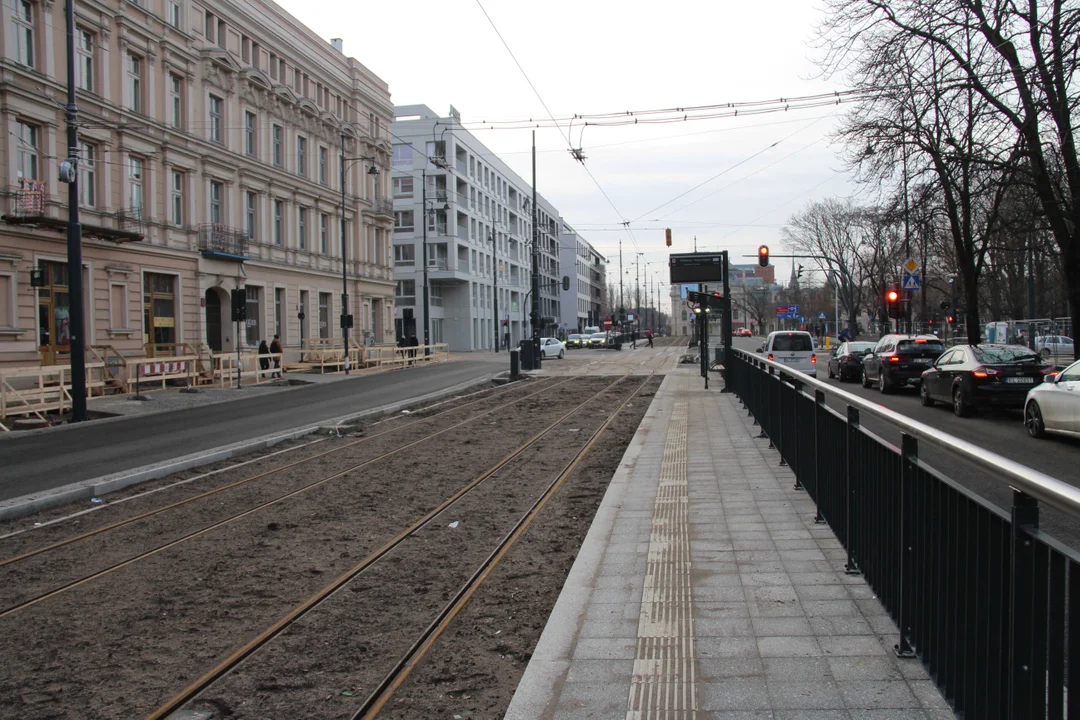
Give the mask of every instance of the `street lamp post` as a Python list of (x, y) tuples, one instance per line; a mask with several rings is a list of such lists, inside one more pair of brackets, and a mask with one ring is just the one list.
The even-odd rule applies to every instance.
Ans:
[[(344, 351), (344, 373), (348, 376), (350, 368), (349, 330), (352, 325), (352, 315), (349, 311), (346, 222), (346, 162), (369, 161), (375, 163), (377, 156), (361, 156), (353, 158), (345, 158), (345, 133), (343, 128), (340, 135), (341, 142), (340, 161), (341, 208), (340, 230), (342, 273), (342, 310), (340, 322), (343, 335)], [(367, 172), (376, 178), (379, 172), (377, 165), (373, 164)], [(372, 200), (373, 204), (378, 202), (377, 188)]]
[(498, 280), (499, 264), (497, 254), (498, 250), (494, 228), (490, 232), (490, 238), (493, 249), (493, 292), (494, 334), (494, 352), (499, 353), (500, 335), (500, 325), (498, 307)]

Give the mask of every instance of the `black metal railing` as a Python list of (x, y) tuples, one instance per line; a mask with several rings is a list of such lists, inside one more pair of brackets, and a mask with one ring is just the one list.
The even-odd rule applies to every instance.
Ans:
[(228, 227), (218, 223), (206, 223), (198, 226), (198, 248), (200, 252), (211, 252), (243, 257), (247, 257), (248, 241), (247, 233), (242, 229)]
[[(817, 506), (817, 521), (829, 524), (847, 552), (846, 571), (863, 575), (900, 629), (896, 653), (921, 660), (955, 710), (965, 718), (1062, 719), (1080, 715), (1080, 554), (1038, 530), (1040, 503), (1080, 518), (1080, 489), (846, 392), (753, 355), (730, 350), (724, 371), (728, 388), (736, 393), (781, 458), (796, 474), (796, 488), (805, 489)], [(1015, 491), (1009, 514), (929, 466), (919, 458), (920, 443), (930, 445), (1003, 480)], [(863, 414), (889, 421), (901, 430), (900, 448), (873, 434), (860, 424)], [(844, 414), (826, 405), (827, 395), (846, 405)]]

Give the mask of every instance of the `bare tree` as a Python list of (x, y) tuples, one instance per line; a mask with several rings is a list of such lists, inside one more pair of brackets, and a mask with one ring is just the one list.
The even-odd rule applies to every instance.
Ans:
[[(1016, 2), (1012, 0), (828, 0), (826, 20), (818, 30), (825, 53), (821, 63), (826, 72), (854, 68), (858, 86), (868, 91), (871, 102), (878, 90), (907, 85), (908, 77), (901, 72), (873, 76), (863, 71), (877, 59), (899, 70), (898, 58), (905, 52), (917, 71), (935, 77), (934, 83), (917, 82), (916, 91), (930, 99), (932, 106), (959, 110), (965, 98), (983, 119), (996, 118), (997, 124), (983, 123), (980, 128), (1009, 128), (1021, 142), (1010, 142), (1014, 175), (1009, 179), (1031, 184), (1060, 252), (1074, 328), (1080, 324), (1080, 166), (1076, 144), (1077, 100), (1075, 77), (1080, 59), (1080, 6), (1067, 0)], [(963, 264), (963, 247), (957, 244), (971, 335), (971, 306), (977, 307), (977, 276)], [(954, 233), (962, 235), (963, 215), (974, 210), (956, 196), (945, 199)], [(942, 139), (951, 140), (959, 152), (972, 157), (973, 139), (985, 149), (988, 138), (973, 132), (970, 136), (950, 134)], [(995, 189), (981, 199), (984, 224), (995, 211)], [(927, 126), (939, 126), (939, 117), (923, 116)], [(969, 179), (963, 176), (975, 168), (961, 168), (961, 189)], [(990, 157), (1005, 160), (1000, 144)], [(1080, 358), (1080, 346), (1074, 345), (1074, 354)]]

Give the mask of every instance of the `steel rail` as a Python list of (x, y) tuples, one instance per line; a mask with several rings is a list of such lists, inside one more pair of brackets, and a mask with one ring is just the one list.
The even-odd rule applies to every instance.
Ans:
[(629, 371), (568, 411), (458, 490), (403, 531), (324, 587), (253, 638), (164, 704), (146, 716), (146, 720), (161, 720), (179, 709), (236, 667), (244, 660), (264, 646), (375, 563), (386, 555), (456, 502), (523, 453), (573, 415), (631, 375)]
[(978, 467), (1004, 479), (1012, 488), (1073, 516), (1080, 516), (1080, 488), (910, 418), (897, 412), (821, 381), (749, 352), (732, 348), (733, 352), (743, 356), (750, 364), (775, 370), (777, 382), (781, 374), (826, 394), (866, 413), (890, 423), (921, 442), (952, 454)]
[(104, 569), (65, 584), (27, 600), (0, 611), (0, 619), (50, 598), (116, 571), (194, 538), (198, 537), (314, 488), (368, 466), (509, 406), (569, 382), (572, 378), (565, 380), (548, 386), (543, 389), (479, 414), (419, 439), (339, 471), (217, 522), (114, 564)]
[(654, 368), (631, 394), (616, 408), (563, 468), (528, 510), (488, 556), (387, 675), (352, 716), (350, 720), (373, 720), (392, 697), (442, 634), (451, 624), (548, 502), (561, 487), (617, 416), (656, 374)]
[[(412, 426), (476, 404), (504, 394), (498, 391), (493, 394), (389, 429), (385, 431), (340, 445), (330, 450), (301, 459), (187, 498), (86, 532), (0, 561), (1, 568), (65, 546), (124, 526), (214, 495), (307, 463), (404, 429)], [(538, 391), (542, 392), (558, 385), (552, 385)], [(532, 396), (527, 394), (522, 399)]]

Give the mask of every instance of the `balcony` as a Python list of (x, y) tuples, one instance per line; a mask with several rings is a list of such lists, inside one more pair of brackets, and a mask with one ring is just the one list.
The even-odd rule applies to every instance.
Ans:
[[(7, 224), (46, 229), (61, 233), (66, 233), (69, 225), (65, 212), (65, 217), (47, 215), (47, 189), (43, 181), (20, 179), (19, 184), (14, 190), (11, 211), (0, 218)], [(115, 227), (97, 225), (83, 220), (80, 224), (83, 237), (97, 238), (117, 243), (142, 241), (145, 237), (145, 224), (141, 216), (141, 207), (128, 210), (120, 210), (111, 215), (115, 222)], [(85, 208), (88, 217), (101, 211), (93, 208)], [(111, 217), (107, 213), (101, 217)]]
[(204, 257), (212, 257), (237, 260), (243, 260), (247, 258), (248, 239), (246, 233), (241, 229), (227, 227), (219, 223), (207, 223), (198, 226), (198, 248)]
[(393, 218), (394, 214), (393, 204), (393, 200), (389, 198), (377, 198), (372, 201), (372, 211), (375, 215), (389, 218)]

